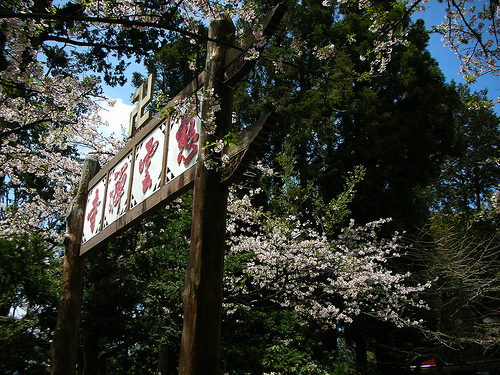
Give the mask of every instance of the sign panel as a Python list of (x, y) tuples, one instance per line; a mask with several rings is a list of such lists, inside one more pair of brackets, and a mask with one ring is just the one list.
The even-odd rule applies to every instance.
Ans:
[(198, 143), (201, 124), (201, 109), (199, 103), (201, 103), (201, 94), (198, 94), (198, 99), (187, 105), (184, 105), (181, 110), (181, 115), (173, 116), (171, 118), (169, 132), (169, 139), (166, 175), (166, 180), (170, 181), (195, 165), (197, 161), (199, 144)]
[(135, 160), (131, 196), (131, 208), (137, 205), (150, 196), (160, 188), (162, 180), (163, 163), (163, 159), (165, 144), (165, 138), (166, 124), (164, 121), (149, 134), (136, 146), (135, 153)]
[(89, 192), (87, 198), (86, 209), (85, 211), (82, 244), (96, 235), (101, 229), (105, 197), (106, 187), (106, 179), (102, 178)]
[[(156, 117), (140, 129), (129, 142), (90, 182), (86, 208), (81, 255), (126, 229), (158, 207), (160, 203), (173, 199), (193, 186), (194, 171), (200, 149), (199, 138), (201, 123), (200, 95), (193, 94), (200, 91), (203, 79), (196, 79), (166, 106), (176, 109), (165, 118)], [(189, 104), (174, 105), (181, 101)]]
[(110, 170), (108, 177), (106, 204), (106, 208), (104, 214), (104, 218), (103, 227), (107, 227), (111, 223), (116, 220), (125, 213), (128, 207), (130, 182), (131, 176), (132, 153), (130, 153)]

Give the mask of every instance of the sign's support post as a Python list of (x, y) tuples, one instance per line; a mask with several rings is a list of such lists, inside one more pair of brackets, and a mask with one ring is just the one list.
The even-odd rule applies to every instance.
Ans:
[[(221, 319), (226, 215), (228, 187), (220, 182), (222, 176), (214, 170), (208, 170), (203, 164), (203, 158), (199, 156), (194, 186), (191, 242), (186, 275), (186, 280), (183, 292), (184, 316), (179, 367), (179, 375), (218, 375), (220, 370)], [(222, 16), (211, 23), (209, 36), (220, 43), (209, 42), (207, 48), (205, 90), (212, 89), (214, 94), (220, 101), (220, 110), (216, 112), (216, 130), (214, 135), (208, 135), (202, 124), (199, 144), (203, 147), (207, 142), (211, 143), (221, 138), (231, 130), (232, 102), (232, 89), (224, 84), (224, 71), (226, 51), (234, 36), (234, 25), (228, 17)], [(211, 108), (204, 104), (203, 109), (203, 119)]]
[(66, 232), (64, 240), (65, 250), (61, 296), (59, 303), (57, 324), (54, 333), (52, 346), (51, 375), (70, 375), (75, 374), (77, 358), (78, 332), (80, 321), (84, 279), (85, 257), (79, 255), (83, 229), (88, 184), (91, 179), (99, 170), (99, 164), (96, 156), (90, 156), (84, 162), (78, 192), (68, 208), (66, 223)]

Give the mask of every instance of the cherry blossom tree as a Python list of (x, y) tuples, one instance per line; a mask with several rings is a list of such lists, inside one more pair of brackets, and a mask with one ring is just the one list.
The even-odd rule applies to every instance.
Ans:
[[(422, 296), (432, 283), (415, 283), (414, 276), (395, 267), (406, 255), (408, 248), (403, 246), (398, 232), (388, 238), (380, 233), (388, 218), (361, 225), (349, 219), (349, 205), (355, 195), (355, 186), (362, 179), (363, 169), (358, 169), (348, 177), (344, 192), (330, 202), (323, 202), (312, 187), (301, 188), (293, 174), (287, 177), (286, 173), (293, 171), (292, 164), (279, 166), (284, 174), (279, 175), (261, 164), (256, 166), (266, 182), (254, 189), (244, 188), (235, 189), (230, 193), (227, 250), (226, 255), (224, 321), (244, 339), (246, 326), (252, 327), (259, 316), (275, 325), (268, 328), (278, 334), (296, 324), (297, 334), (279, 338), (265, 345), (253, 347), (251, 353), (266, 371), (278, 371), (283, 365), (291, 373), (331, 373), (341, 352), (339, 336), (345, 337), (347, 331), (361, 318), (374, 319), (393, 327), (413, 329), (422, 325), (421, 313), (428, 308)], [(310, 339), (309, 334), (314, 335), (313, 344), (318, 350), (330, 354), (326, 361), (302, 348), (304, 339)], [(232, 361), (238, 361), (238, 352), (228, 347), (233, 353)], [(312, 330), (305, 337), (300, 329)], [(307, 200), (309, 209), (299, 209)], [(277, 184), (267, 183), (273, 179)], [(247, 340), (251, 344), (251, 336)]]
[[(403, 326), (418, 325), (421, 321), (401, 312), (406, 308), (417, 309), (426, 308), (426, 304), (418, 297), (430, 284), (412, 284), (410, 272), (399, 273), (390, 267), (391, 260), (405, 255), (406, 248), (400, 244), (400, 236), (397, 232), (389, 239), (377, 234), (388, 218), (358, 226), (352, 219), (339, 233), (335, 228), (348, 217), (349, 212), (346, 208), (354, 195), (355, 184), (362, 179), (362, 170), (358, 170), (347, 181), (345, 192), (325, 205), (317, 195), (313, 200), (317, 203), (310, 216), (304, 212), (270, 210), (252, 203), (257, 199), (262, 200), (265, 190), (258, 188), (249, 191), (240, 198), (233, 191), (229, 200), (229, 255), (245, 258), (243, 270), (226, 275), (225, 283), (229, 297), (226, 307), (230, 313), (240, 307), (241, 301), (248, 306), (264, 298), (284, 308), (291, 308), (307, 319), (311, 319), (331, 328), (352, 323), (356, 315), (365, 314)], [(279, 196), (285, 197), (291, 207), (304, 199), (308, 199), (311, 192), (298, 188), (292, 191), (293, 178), (285, 178), (285, 181), (270, 199), (279, 201)]]
[(474, 82), (479, 76), (490, 74), (497, 77), (500, 72), (500, 48), (498, 35), (500, 26), (500, 7), (497, 1), (488, 1), (480, 2), (469, 0), (448, 0), (440, 2), (446, 3), (446, 12), (443, 23), (436, 25), (436, 30), (442, 35), (442, 39), (446, 46), (455, 52), (461, 63), (461, 73), (465, 76), (468, 82)]
[[(461, 64), (460, 71), (468, 83), (474, 83), (478, 77), (485, 75), (498, 76), (500, 72), (500, 47), (498, 34), (500, 29), (500, 4), (494, 0), (477, 1), (473, 0), (414, 0), (407, 2), (387, 2), (383, 5), (376, 1), (369, 0), (352, 2), (348, 0), (331, 1), (325, 0), (322, 5), (330, 7), (339, 5), (343, 6), (354, 3), (370, 15), (372, 22), (370, 30), (377, 36), (377, 40), (370, 52), (363, 59), (368, 59), (372, 67), (371, 73), (384, 70), (391, 58), (391, 53), (394, 46), (400, 43), (405, 43), (407, 34), (404, 28), (404, 18), (413, 14), (418, 16), (418, 12), (423, 11), (434, 2), (446, 5), (442, 22), (436, 25), (431, 25), (434, 31), (442, 35), (442, 40), (445, 46), (455, 53)], [(320, 52), (323, 57), (330, 55), (336, 49), (326, 45)], [(480, 105), (491, 106), (492, 102), (486, 101)]]
[[(209, 2), (184, 2), (165, 4), (142, 4), (120, 1), (113, 3), (88, 2), (70, 3), (53, 6), (51, 2), (35, 1), (2, 3), (0, 21), (2, 26), (0, 51), (1, 59), (0, 77), (2, 106), (0, 110), (0, 153), (4, 200), (0, 225), (2, 236), (6, 237), (25, 232), (42, 232), (53, 241), (60, 241), (57, 230), (78, 179), (81, 156), (89, 152), (99, 153), (102, 162), (117, 152), (123, 143), (114, 137), (103, 137), (99, 131), (102, 122), (98, 115), (98, 100), (105, 100), (99, 87), (100, 80), (87, 72), (93, 70), (103, 76), (105, 82), (112, 85), (124, 82), (123, 70), (127, 64), (125, 60), (133, 55), (139, 58), (158, 48), (160, 42), (168, 43), (170, 32), (199, 39), (204, 37), (198, 30), (198, 21), (215, 17), (224, 8), (233, 9), (237, 3), (232, 1), (214, 5)], [(250, 8), (244, 6), (241, 15), (253, 15)], [(115, 58), (116, 64), (109, 63), (106, 57), (111, 52)], [(72, 48), (70, 57), (67, 46)]]
[[(98, 152), (104, 160), (117, 151), (121, 143), (113, 137), (104, 138), (98, 129), (102, 124), (97, 113), (99, 108), (96, 101), (103, 98), (96, 88), (98, 81), (95, 77), (78, 78), (64, 74), (53, 75), (47, 65), (37, 59), (38, 49), (32, 46), (34, 36), (42, 31), (39, 25), (19, 20), (10, 20), (2, 23), (7, 27), (4, 31), (8, 37), (4, 50), (7, 65), (0, 73), (1, 90), (0, 97), (2, 104), (0, 108), (0, 149), (1, 171), (6, 197), (0, 223), (1, 235), (5, 237), (22, 233), (44, 232), (48, 237), (55, 235), (54, 229), (63, 217), (73, 189), (77, 184), (81, 160), (78, 153)], [(37, 188), (36, 180), (43, 185)]]

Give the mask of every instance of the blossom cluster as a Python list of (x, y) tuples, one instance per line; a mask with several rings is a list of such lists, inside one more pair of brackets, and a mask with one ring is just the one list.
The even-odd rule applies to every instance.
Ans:
[(358, 314), (368, 314), (380, 319), (390, 321), (398, 325), (416, 325), (422, 322), (401, 313), (408, 308), (426, 308), (426, 304), (417, 297), (431, 284), (412, 284), (410, 274), (395, 272), (389, 265), (389, 260), (404, 255), (405, 249), (399, 245), (400, 236), (396, 233), (392, 238), (378, 238), (377, 232), (387, 220), (381, 220), (361, 226), (352, 221), (336, 238), (329, 238), (318, 229), (327, 225), (317, 225), (293, 215), (282, 217), (266, 211), (261, 207), (252, 207), (252, 197), (263, 192), (259, 189), (238, 198), (232, 192), (228, 204), (229, 218), (227, 229), (230, 234), (228, 256), (244, 256), (246, 262), (242, 272), (228, 272), (225, 277), (228, 299), (226, 306), (230, 311), (238, 308), (236, 301), (255, 301), (261, 298), (271, 300), (285, 308), (292, 308), (297, 312), (326, 326), (334, 327), (338, 324), (350, 324)]
[[(4, 23), (7, 39), (5, 47), (7, 66), (0, 73), (0, 81), (4, 89), (0, 93), (0, 121), (2, 125), (0, 132), (0, 175), (9, 188), (5, 193), (7, 197), (2, 212), (0, 223), (0, 235), (6, 237), (25, 232), (43, 233), (54, 240), (60, 240), (60, 234), (53, 230), (63, 219), (74, 188), (78, 185), (81, 159), (79, 155), (94, 152), (99, 154), (103, 163), (121, 147), (122, 143), (113, 136), (106, 138), (98, 130), (103, 125), (98, 113), (99, 107), (96, 101), (104, 98), (94, 95), (98, 79), (88, 77), (78, 78), (72, 76), (52, 75), (47, 67), (37, 59), (38, 50), (31, 46), (30, 39), (41, 31), (39, 24), (8, 18)], [(46, 180), (46, 186), (38, 190), (26, 183), (26, 176)]]
[[(500, 48), (498, 36), (498, 30), (500, 30), (500, 4), (487, 1), (479, 3), (475, 0), (448, 1), (443, 20), (440, 25), (433, 25), (436, 31), (441, 34), (444, 45), (454, 52), (461, 63), (460, 73), (471, 83), (481, 76), (487, 74), (498, 76), (500, 72)], [(377, 74), (383, 72), (389, 63), (394, 46), (406, 43), (407, 35), (400, 22), (391, 16), (391, 12), (400, 5), (396, 3), (395, 8), (388, 10), (378, 6), (371, 0), (360, 0), (351, 2), (358, 5), (359, 9), (364, 11), (369, 15), (371, 22), (370, 30), (375, 38), (373, 47), (366, 56), (362, 56), (363, 61), (369, 59), (371, 68), (370, 74)], [(401, 17), (420, 11), (425, 11), (430, 0), (413, 0), (405, 3), (406, 7)], [(322, 4), (326, 7), (336, 7), (350, 2), (349, 0), (331, 1), (324, 0)], [(324, 53), (318, 56), (324, 58)]]
[(209, 136), (214, 139), (212, 142), (207, 141), (202, 150), (201, 156), (205, 167), (210, 170), (213, 169), (218, 171), (226, 167), (229, 161), (228, 155), (224, 153), (226, 146), (230, 145), (234, 136), (233, 132), (226, 134), (221, 137), (216, 135), (217, 128), (216, 121), (216, 115), (221, 109), (220, 100), (214, 92), (213, 88), (204, 89), (203, 100), (203, 104), (204, 108), (203, 112), (202, 125)]
[[(178, 16), (175, 18), (181, 21), (181, 28), (172, 27), (178, 31), (183, 30), (192, 34), (198, 34), (200, 21), (216, 18), (222, 11), (228, 12), (233, 15), (239, 11), (241, 11), (240, 17), (247, 19), (254, 19), (254, 5), (244, 4), (239, 0), (227, 0), (215, 2), (204, 0), (190, 0), (179, 2), (166, 2), (161, 5), (142, 0), (138, 1), (126, 0), (112, 1), (90, 0), (92, 1), (77, 0), (83, 6), (87, 16), (102, 19), (106, 18), (119, 19), (123, 19), (136, 22), (133, 27), (135, 29), (145, 30), (152, 25), (161, 23), (165, 18), (170, 18), (174, 13)], [(106, 23), (93, 22), (94, 26), (101, 27), (109, 27)], [(132, 29), (130, 25), (123, 23), (119, 28), (126, 29)], [(145, 26), (140, 26), (142, 22)]]

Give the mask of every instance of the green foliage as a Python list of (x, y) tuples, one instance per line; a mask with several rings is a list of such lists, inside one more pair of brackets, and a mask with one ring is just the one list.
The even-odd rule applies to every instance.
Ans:
[(0, 239), (0, 373), (5, 374), (17, 374), (21, 373), (40, 374), (47, 372), (51, 333), (55, 325), (57, 298), (57, 289), (61, 264), (52, 260), (52, 251), (42, 239), (36, 236), (20, 236), (10, 240)]
[(267, 186), (265, 190), (271, 193), (272, 211), (283, 216), (304, 214), (308, 207), (315, 188), (311, 183), (304, 187), (298, 184), (298, 175), (296, 170), (297, 166), (297, 157), (295, 152), (290, 144), (285, 144), (282, 151), (277, 155), (276, 160), (280, 171), (279, 176), (279, 182), (273, 181), (271, 186)]
[(191, 198), (189, 194), (177, 203), (172, 203), (168, 210), (162, 211), (109, 244), (106, 249), (89, 257), (82, 320), (82, 337), (85, 374), (94, 374), (99, 366), (107, 368), (107, 374), (140, 373), (155, 373), (161, 346), (168, 348), (170, 368), (167, 373), (176, 373), (176, 361), (182, 325), (182, 314), (181, 293), (184, 282), (190, 234), (191, 208)]
[[(236, 312), (224, 315), (222, 352), (223, 358), (223, 369), (224, 373), (235, 375), (272, 373), (291, 374), (330, 374), (333, 368), (342, 369), (335, 363), (336, 352), (328, 350), (328, 346), (317, 340), (321, 338), (327, 341), (336, 340), (335, 332), (326, 332), (303, 320), (292, 310), (277, 308), (263, 302), (259, 309), (240, 309)], [(344, 372), (334, 372), (339, 374)]]
[[(397, 46), (386, 71), (370, 81), (360, 81), (353, 84), (351, 95), (346, 103), (347, 109), (339, 114), (339, 135), (332, 148), (329, 165), (323, 178), (322, 189), (326, 197), (331, 197), (339, 187), (338, 180), (356, 165), (363, 165), (366, 169), (365, 179), (358, 187), (358, 192), (352, 206), (353, 217), (362, 222), (373, 220), (379, 217), (392, 217), (397, 228), (407, 228), (426, 218), (425, 207), (417, 198), (416, 189), (427, 184), (438, 173), (439, 164), (450, 148), (453, 131), (452, 115), (455, 104), (453, 89), (445, 85), (443, 77), (434, 61), (425, 49), (428, 37), (421, 22), (411, 26), (409, 32), (409, 46)], [(353, 22), (353, 17), (349, 17), (346, 22)]]
[(344, 187), (344, 191), (339, 194), (336, 199), (332, 199), (326, 205), (322, 198), (318, 196), (315, 203), (318, 207), (318, 211), (324, 215), (325, 219), (325, 231), (328, 235), (332, 235), (338, 232), (341, 227), (345, 224), (345, 220), (350, 216), (352, 210), (347, 206), (354, 200), (356, 191), (355, 188), (363, 179), (366, 172), (365, 168), (359, 165), (354, 171), (349, 173), (346, 179), (346, 183)]
[(55, 301), (54, 288), (53, 284), (54, 268), (49, 267), (52, 259), (52, 252), (42, 238), (35, 236), (30, 237), (26, 236), (22, 236), (10, 240), (0, 239), (0, 263), (2, 267), (2, 271), (0, 274), (0, 294), (1, 298), (0, 309), (2, 316), (7, 316), (10, 310), (16, 308), (33, 309), (46, 307), (52, 305)]
[[(204, 66), (206, 51), (203, 43), (199, 42), (191, 43), (189, 39), (185, 37), (173, 37), (171, 41), (161, 46), (155, 53), (150, 55), (145, 58), (145, 65), (149, 74), (155, 73), (157, 78), (155, 82), (156, 90), (162, 92), (168, 98), (172, 98), (194, 79)], [(199, 25), (201, 34), (207, 33), (206, 28), (202, 25)], [(132, 81), (134, 85), (138, 86), (137, 82)]]

